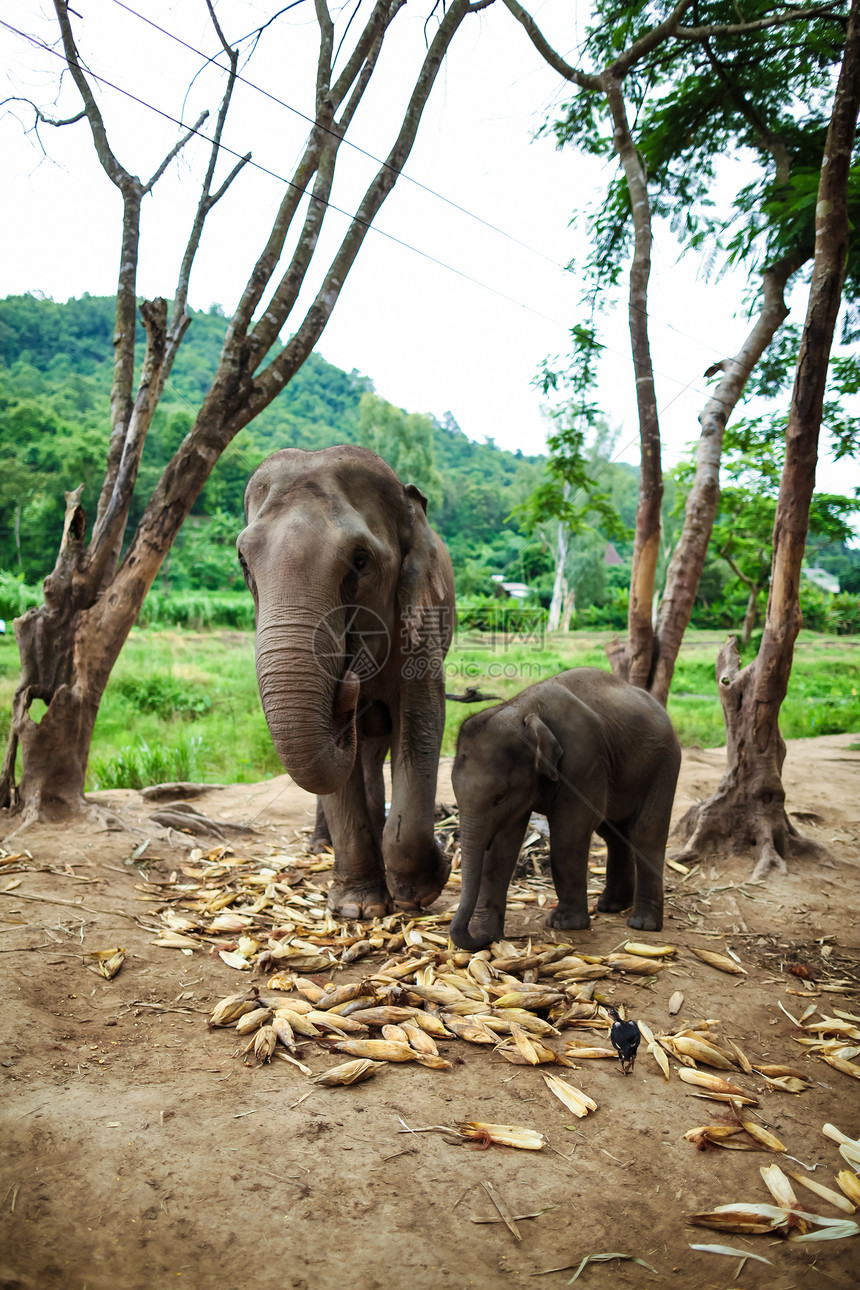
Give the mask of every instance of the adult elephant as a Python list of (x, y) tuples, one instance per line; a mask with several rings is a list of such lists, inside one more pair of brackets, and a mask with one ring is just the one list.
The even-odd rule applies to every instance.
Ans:
[[(432, 903), (442, 891), (449, 871), (434, 836), (435, 786), (445, 713), (443, 661), (452, 637), (454, 614), (453, 568), (446, 549), (426, 519), (426, 499), (415, 485), (405, 485), (382, 459), (364, 447), (341, 445), (312, 453), (291, 447), (274, 453), (253, 473), (245, 492), (246, 527), (238, 538), (239, 559), (256, 607), (256, 668), (265, 716), (279, 757), (296, 784), (321, 797), (336, 856), (328, 907), (343, 918), (374, 918), (396, 909), (420, 909)], [(391, 749), (392, 803), (386, 820), (382, 764)]]

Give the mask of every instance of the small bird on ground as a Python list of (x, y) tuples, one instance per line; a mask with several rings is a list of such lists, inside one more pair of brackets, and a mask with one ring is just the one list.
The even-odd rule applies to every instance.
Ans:
[(626, 1075), (632, 1072), (641, 1036), (639, 1028), (634, 1020), (623, 1020), (615, 1008), (609, 1008), (608, 1012), (613, 1021), (609, 1035), (610, 1041), (618, 1053), (622, 1071)]

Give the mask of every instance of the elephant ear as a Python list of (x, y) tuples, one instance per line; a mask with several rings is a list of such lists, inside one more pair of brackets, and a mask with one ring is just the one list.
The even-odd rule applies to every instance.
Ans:
[(534, 764), (536, 772), (556, 782), (559, 777), (558, 766), (563, 754), (563, 748), (550, 729), (538, 715), (531, 713), (524, 718), (524, 725), (531, 735), (530, 741), (534, 747)]
[(446, 582), (441, 567), (436, 536), (426, 517), (427, 498), (416, 485), (410, 484), (404, 487), (409, 515), (409, 536), (406, 550), (403, 556), (397, 591), (397, 598), (400, 606), (405, 648), (413, 650), (447, 637), (443, 611), (446, 603)]

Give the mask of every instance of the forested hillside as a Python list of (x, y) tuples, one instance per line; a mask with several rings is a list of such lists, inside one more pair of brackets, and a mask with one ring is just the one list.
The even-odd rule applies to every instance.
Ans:
[[(429, 518), (448, 544), (455, 565), (458, 599), (499, 594), (497, 579), (527, 583), (534, 603), (548, 606), (554, 581), (555, 525), (527, 532), (516, 511), (543, 478), (543, 458), (504, 451), (492, 444), (492, 426), (487, 426), (487, 443), (474, 442), (461, 431), (452, 413), (409, 412), (389, 404), (365, 374), (344, 372), (313, 352), (286, 389), (223, 454), (163, 566), (149, 601), (149, 613), (179, 621), (200, 620), (201, 607), (180, 611), (179, 593), (245, 591), (234, 550), (247, 478), (263, 458), (280, 447), (322, 448), (338, 442), (362, 443), (380, 453), (406, 481), (416, 482), (427, 495)], [(41, 597), (37, 586), (54, 565), (62, 525), (65, 490), (84, 483), (84, 507), (92, 520), (105, 465), (112, 366), (113, 297), (87, 297), (62, 303), (26, 295), (0, 300), (0, 578), (8, 590), (0, 599), (0, 617), (11, 617)], [(145, 445), (135, 497), (148, 497), (164, 466), (189, 429), (215, 369), (227, 320), (215, 309), (194, 315)], [(632, 544), (616, 538), (607, 563), (607, 540), (598, 527), (577, 533), (568, 553), (565, 571), (578, 625), (625, 627)], [(703, 575), (694, 616), (696, 625), (739, 629), (749, 605), (748, 575), (735, 572), (717, 545)], [(633, 530), (639, 472), (612, 460), (612, 431), (608, 428), (604, 453), (590, 467), (624, 524)], [(803, 607), (809, 626), (857, 630), (857, 610), (809, 586)], [(854, 591), (860, 551), (814, 534), (814, 562), (838, 575), (845, 591)], [(659, 583), (680, 524), (687, 473), (682, 467), (666, 478)], [(768, 531), (765, 519), (762, 539), (749, 558), (767, 570)], [(751, 529), (749, 516), (725, 510), (729, 532)], [(485, 609), (476, 601), (474, 625), (487, 626)], [(144, 503), (132, 504), (130, 532)], [(32, 587), (17, 590), (9, 575)]]
[[(459, 428), (453, 415), (404, 414), (376, 396), (369, 377), (341, 371), (314, 352), (283, 393), (224, 454), (203, 491), (161, 579), (176, 588), (216, 588), (242, 585), (232, 546), (241, 523), (243, 489), (252, 470), (269, 453), (286, 445), (316, 450), (338, 442), (364, 442), (386, 456), (404, 478), (417, 483), (429, 495), (431, 520), (445, 537), (460, 565), (479, 558), (485, 545), (497, 543), (503, 572), (510, 542), (523, 541), (510, 511), (536, 486), (542, 459), (503, 451), (489, 443), (473, 443)], [(64, 303), (17, 295), (0, 303), (0, 568), (21, 572), (28, 583), (42, 579), (54, 563), (63, 514), (63, 490), (83, 482), (86, 513), (93, 516), (106, 455), (114, 309), (113, 298), (88, 296)], [(145, 446), (137, 493), (144, 498), (191, 423), (215, 369), (225, 327), (225, 317), (216, 311), (195, 314)]]

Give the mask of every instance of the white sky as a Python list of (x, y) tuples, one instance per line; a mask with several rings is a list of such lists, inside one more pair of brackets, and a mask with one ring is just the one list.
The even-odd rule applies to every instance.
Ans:
[[(544, 451), (547, 424), (533, 379), (545, 355), (565, 354), (569, 327), (580, 319), (581, 278), (562, 268), (584, 254), (584, 234), (569, 223), (601, 189), (601, 163), (531, 136), (565, 97), (565, 84), (539, 58), (514, 19), (498, 4), (465, 20), (437, 81), (405, 174), (464, 208), (467, 215), (402, 177), (369, 233), (318, 348), (331, 363), (369, 375), (380, 395), (410, 411), (452, 412), (467, 435), (528, 453)], [(54, 298), (114, 292), (118, 265), (119, 196), (97, 164), (87, 124), (41, 131), (48, 157), (21, 127), (32, 118), (20, 103), (0, 117), (0, 139), (6, 176), (0, 294), (39, 290)], [(666, 230), (657, 230), (651, 290), (650, 327), (666, 467), (698, 436), (697, 416), (708, 395), (702, 372), (711, 362), (735, 352), (749, 327), (740, 314), (738, 278), (705, 282), (692, 262), (676, 263), (676, 250)], [(202, 60), (111, 0), (77, 0), (74, 30), (90, 70), (189, 125), (204, 106), (217, 111), (220, 81), (208, 71), (185, 93)], [(248, 167), (210, 217), (191, 283), (190, 304), (205, 310), (214, 301), (231, 313), (266, 236), (284, 187), (276, 178)], [(139, 282), (142, 295), (172, 295), (206, 144), (194, 141), (146, 200)], [(378, 72), (347, 137), (377, 158), (387, 155), (422, 55), (425, 4), (410, 0), (386, 39)], [(309, 0), (268, 29), (244, 75), (300, 112), (311, 113), (317, 30)], [(307, 132), (307, 122), (254, 89), (239, 85), (223, 142), (284, 178), (291, 173)], [(147, 178), (178, 137), (175, 125), (104, 84), (96, 89), (113, 149), (126, 168)], [(610, 422), (620, 427), (617, 458), (638, 461), (638, 435), (624, 301), (620, 298), (601, 335), (608, 348), (601, 370), (601, 403)], [(24, 95), (47, 107), (56, 96), (60, 59), (3, 30), (5, 79), (0, 95)], [(134, 8), (207, 54), (217, 52), (203, 0), (129, 0)], [(379, 167), (344, 144), (332, 202), (348, 210)], [(563, 53), (577, 47), (577, 7), (560, 0), (544, 0), (534, 15)], [(4, 12), (4, 21), (54, 44), (57, 29), (51, 4), (19, 0)], [(259, 0), (221, 0), (217, 11), (230, 39), (255, 28), (275, 9)], [(860, 483), (860, 466), (822, 458), (818, 487), (844, 492)], [(320, 265), (327, 265), (346, 220), (332, 211), (327, 216)], [(77, 92), (67, 76), (55, 112), (64, 117), (79, 110)], [(807, 292), (795, 292), (792, 317), (802, 322)]]

